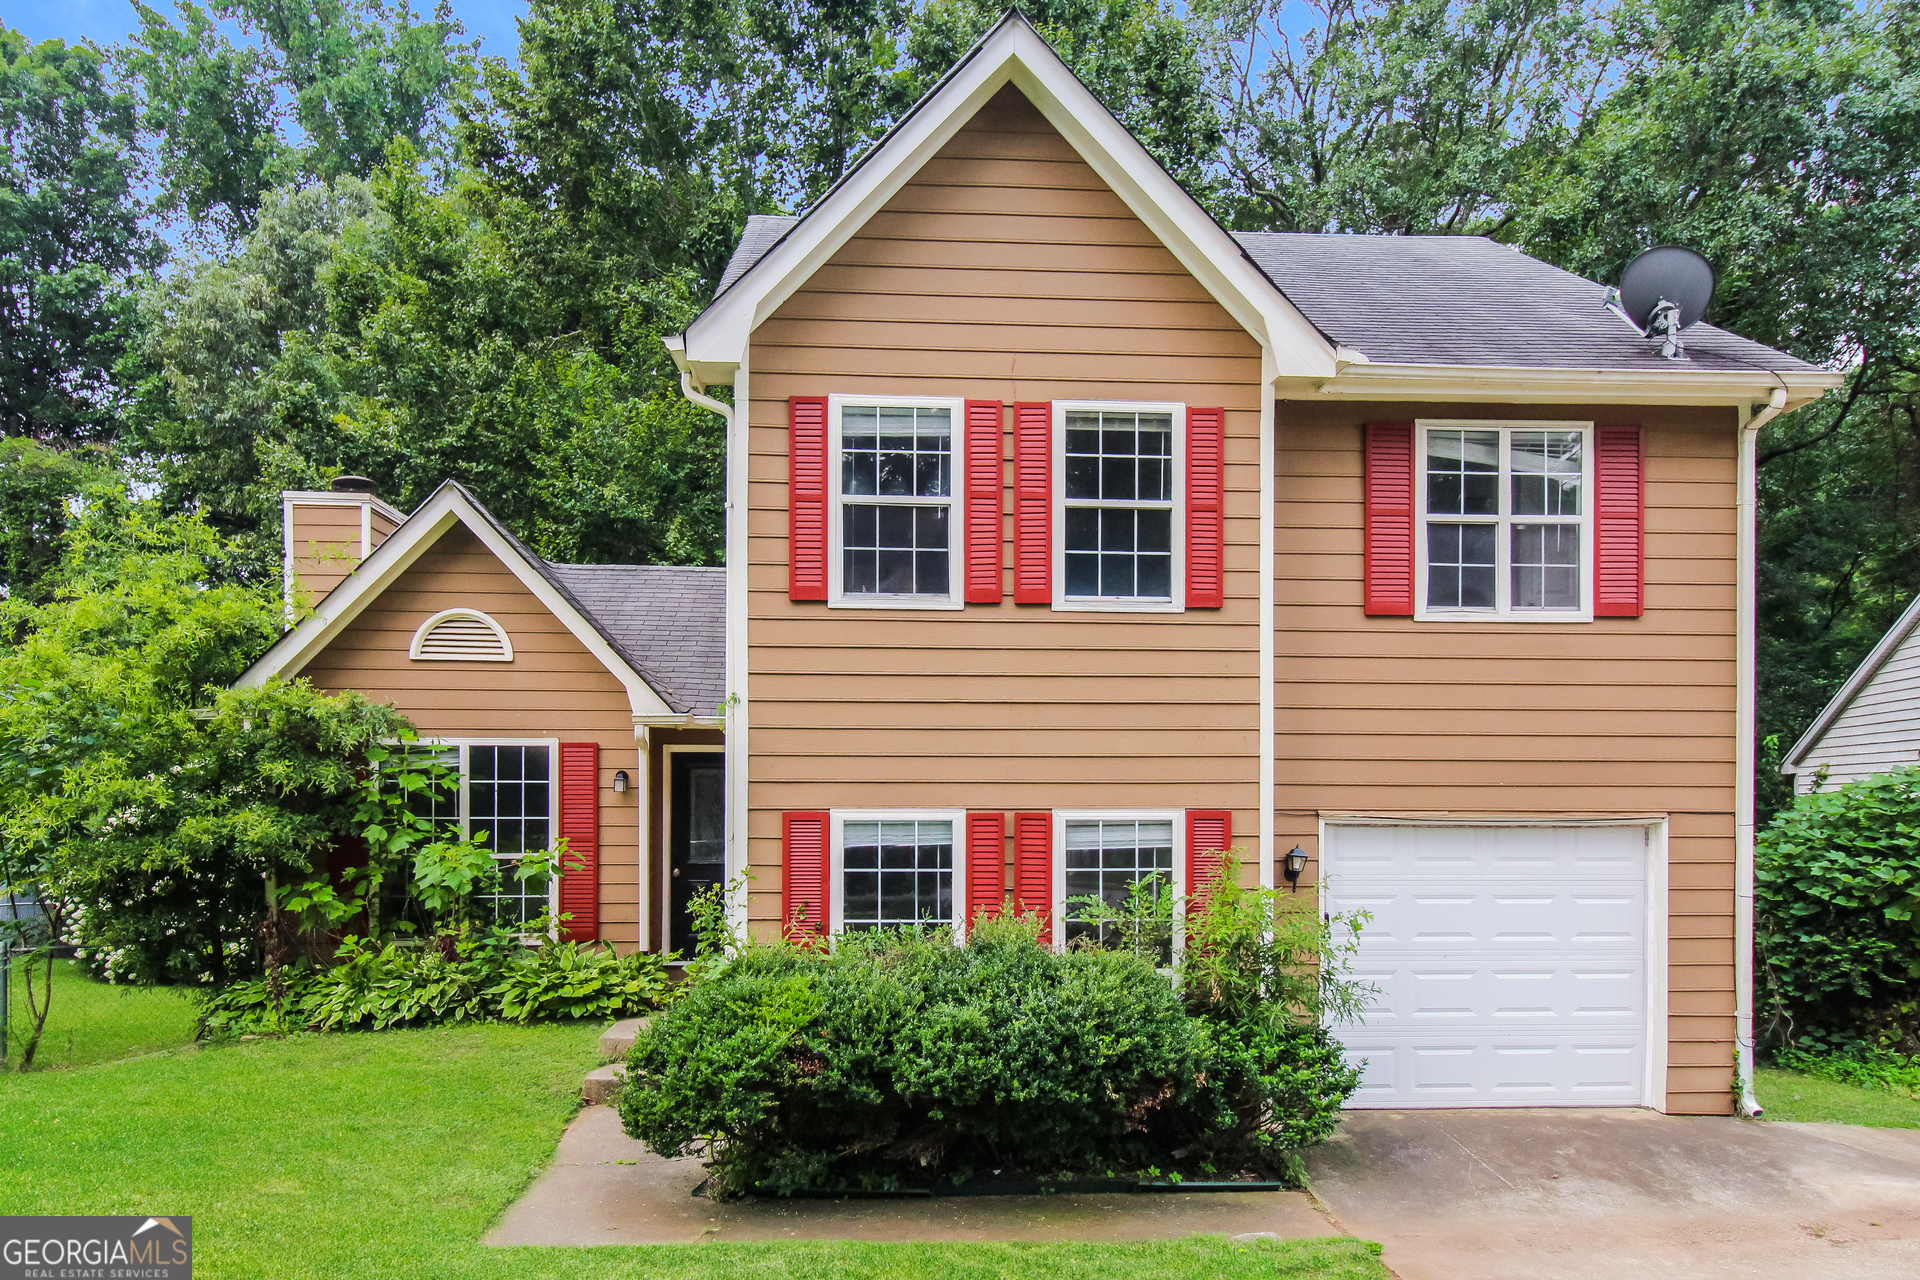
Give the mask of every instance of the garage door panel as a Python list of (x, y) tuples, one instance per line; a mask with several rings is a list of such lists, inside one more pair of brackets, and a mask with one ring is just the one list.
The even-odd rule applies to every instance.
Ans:
[(1353, 1106), (1421, 1106), (1637, 1104), (1643, 1097), (1647, 1025), (1645, 828), (1330, 827), (1327, 854), (1329, 906), (1341, 912), (1367, 911), (1372, 917), (1361, 930), (1353, 976), (1375, 988), (1362, 1025), (1338, 1030), (1364, 1079)]
[(1598, 1105), (1635, 1105), (1641, 1101), (1645, 1049), (1635, 1039), (1619, 1037), (1510, 1037), (1494, 1045), (1480, 1038), (1400, 1035), (1389, 1039), (1352, 1038), (1347, 1045), (1347, 1059), (1361, 1070), (1361, 1084), (1349, 1106), (1360, 1107)]

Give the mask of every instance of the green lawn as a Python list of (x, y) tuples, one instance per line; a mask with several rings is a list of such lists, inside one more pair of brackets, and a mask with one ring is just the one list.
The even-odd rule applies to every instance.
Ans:
[(69, 1070), (19, 1073), (0, 1078), (0, 1133), (7, 1135), (0, 1167), (0, 1214), (136, 1213), (193, 1215), (199, 1276), (246, 1278), (369, 1276), (382, 1278), (707, 1277), (935, 1278), (1072, 1277), (1100, 1280), (1266, 1277), (1385, 1280), (1372, 1245), (1351, 1239), (1233, 1246), (1215, 1237), (1147, 1245), (1041, 1245), (713, 1244), (647, 1248), (487, 1249), (477, 1239), (547, 1161), (575, 1104), (580, 1075), (596, 1061), (597, 1026), (480, 1026), (297, 1038), (166, 1052)]
[(1920, 1128), (1920, 1100), (1898, 1091), (1857, 1086), (1775, 1068), (1759, 1067), (1756, 1071), (1756, 1091), (1766, 1120), (1842, 1123), (1878, 1127)]
[[(35, 1061), (35, 1069), (80, 1066), (186, 1045), (193, 1037), (193, 1011), (186, 993), (168, 988), (130, 988), (91, 980), (73, 961), (56, 961), (52, 1009)], [(23, 960), (13, 962), (7, 1068), (18, 1066), (29, 1020)], [(38, 991), (39, 972), (36, 966), (35, 984)]]

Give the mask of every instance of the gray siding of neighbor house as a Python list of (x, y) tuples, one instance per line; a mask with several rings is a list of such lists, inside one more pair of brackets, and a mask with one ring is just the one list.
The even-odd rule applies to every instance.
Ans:
[(1824, 789), (1834, 789), (1842, 784), (1920, 762), (1920, 629), (1908, 635), (1807, 752), (1796, 771), (1796, 793), (1804, 794), (1816, 788), (1822, 768), (1826, 770)]

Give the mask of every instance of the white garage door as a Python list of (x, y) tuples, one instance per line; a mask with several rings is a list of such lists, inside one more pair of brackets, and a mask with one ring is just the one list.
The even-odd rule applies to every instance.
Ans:
[(1371, 914), (1362, 934), (1356, 974), (1378, 990), (1363, 1025), (1337, 1029), (1350, 1057), (1364, 1068), (1362, 1083), (1350, 1106), (1379, 1108), (1642, 1104), (1648, 1097), (1647, 875), (1649, 832), (1646, 827), (1490, 828), (1329, 825), (1324, 855), (1331, 910)]

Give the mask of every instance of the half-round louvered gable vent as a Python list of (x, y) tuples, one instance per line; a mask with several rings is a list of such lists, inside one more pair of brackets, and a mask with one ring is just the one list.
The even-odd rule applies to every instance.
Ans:
[(430, 617), (415, 633), (410, 648), (410, 657), (415, 660), (481, 661), (511, 662), (512, 658), (511, 644), (503, 628), (486, 614), (471, 609), (450, 609)]

